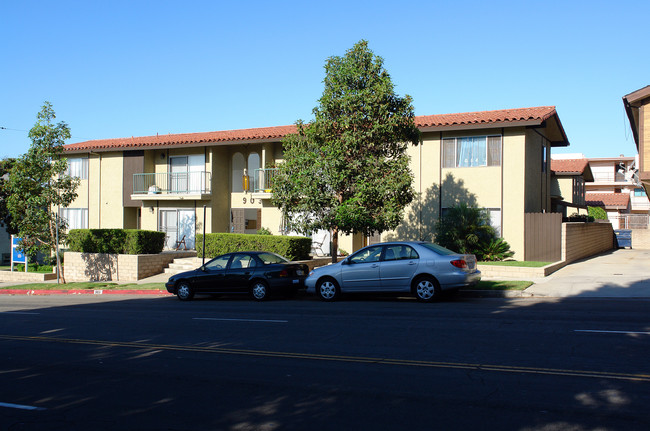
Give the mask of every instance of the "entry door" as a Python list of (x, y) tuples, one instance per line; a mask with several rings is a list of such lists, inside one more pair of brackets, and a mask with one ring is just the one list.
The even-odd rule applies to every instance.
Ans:
[(195, 247), (195, 232), (196, 228), (195, 215), (195, 210), (178, 210), (178, 241), (185, 236), (185, 240), (187, 248), (194, 249)]
[(177, 241), (180, 241), (184, 235), (187, 248), (191, 249), (195, 249), (195, 237), (196, 223), (194, 210), (176, 209), (160, 209), (160, 228), (159, 230), (166, 233), (165, 243), (165, 247), (169, 249), (175, 249)]
[(174, 249), (178, 240), (178, 215), (177, 210), (160, 210), (160, 228), (159, 230), (166, 233), (165, 242), (165, 247), (169, 249)]
[(189, 184), (188, 177), (188, 156), (175, 156), (169, 158), (170, 170), (170, 193), (187, 193)]

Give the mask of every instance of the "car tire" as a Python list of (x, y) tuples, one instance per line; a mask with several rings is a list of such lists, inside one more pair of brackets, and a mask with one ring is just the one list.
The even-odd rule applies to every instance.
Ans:
[(340, 288), (338, 284), (334, 279), (330, 278), (324, 278), (326, 279), (319, 280), (316, 286), (316, 292), (321, 300), (328, 302), (337, 300), (340, 296)]
[(261, 280), (255, 280), (251, 286), (251, 295), (255, 300), (260, 301), (264, 301), (268, 299), (269, 295), (269, 288), (267, 283)]
[(176, 294), (179, 300), (184, 301), (188, 301), (194, 298), (194, 291), (188, 281), (182, 281), (177, 284), (176, 289)]
[(440, 286), (436, 279), (430, 276), (423, 276), (416, 279), (414, 283), (414, 293), (417, 299), (422, 302), (434, 302), (439, 300), (441, 295), (441, 291)]

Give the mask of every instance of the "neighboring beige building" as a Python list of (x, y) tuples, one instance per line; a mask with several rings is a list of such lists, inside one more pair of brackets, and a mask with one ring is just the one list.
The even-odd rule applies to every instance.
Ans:
[[(281, 212), (269, 203), (273, 192), (269, 184), (275, 165), (282, 162), (283, 154), (281, 141), (284, 136), (295, 131), (295, 126), (276, 127), (202, 133), (166, 135), (87, 141), (65, 146), (71, 172), (82, 179), (77, 200), (63, 212), (72, 227), (109, 228), (142, 228), (168, 232), (167, 246), (172, 249), (183, 236), (189, 247), (193, 248), (195, 235), (202, 232), (205, 206), (206, 232), (231, 232), (254, 233), (263, 226), (275, 234), (286, 234)], [(493, 224), (516, 252), (516, 258), (524, 258), (524, 214), (551, 211), (551, 190), (550, 155), (552, 147), (565, 146), (569, 143), (554, 106), (416, 117), (416, 124), (422, 132), (421, 144), (409, 148), (415, 188), (419, 196), (406, 211), (404, 222), (394, 231), (372, 238), (358, 236), (341, 237), (340, 247), (347, 251), (354, 251), (369, 242), (388, 239), (430, 239), (435, 222), (446, 209), (461, 202), (474, 204), (488, 211)]]
[(554, 155), (551, 161), (551, 169), (553, 177), (552, 186), (552, 212), (558, 212), (563, 214), (563, 218), (576, 214), (587, 214), (587, 206), (585, 200), (585, 184), (589, 181), (593, 181), (593, 176), (587, 158), (556, 159)]
[(650, 86), (646, 86), (623, 97), (623, 102), (631, 127), (639, 156), (639, 163), (637, 167), (639, 170), (639, 178), (647, 194), (650, 190), (650, 90)]
[[(603, 158), (587, 158), (582, 154), (562, 154), (553, 156), (552, 169), (562, 171), (565, 178), (571, 175), (571, 170), (584, 172), (584, 182), (574, 176), (574, 184), (582, 188), (583, 198), (581, 202), (585, 206), (596, 206), (604, 209), (614, 229), (633, 228), (645, 228), (648, 224), (648, 211), (650, 207), (650, 202), (637, 176), (638, 157), (629, 157), (623, 156)], [(563, 197), (568, 193), (562, 192)], [(576, 202), (575, 197), (571, 202)]]

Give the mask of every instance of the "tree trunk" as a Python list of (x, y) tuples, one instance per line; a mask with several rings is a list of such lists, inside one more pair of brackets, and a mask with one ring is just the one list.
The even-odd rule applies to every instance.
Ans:
[(330, 251), (332, 258), (332, 263), (336, 263), (337, 262), (338, 250), (338, 228), (336, 227), (332, 229), (332, 246)]

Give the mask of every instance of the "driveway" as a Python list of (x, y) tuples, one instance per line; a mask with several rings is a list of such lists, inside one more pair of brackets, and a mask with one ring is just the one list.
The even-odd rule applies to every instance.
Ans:
[(589, 297), (650, 298), (650, 250), (624, 249), (619, 249), (570, 264), (543, 279), (534, 280), (536, 284), (525, 290), (526, 296), (553, 297)]

